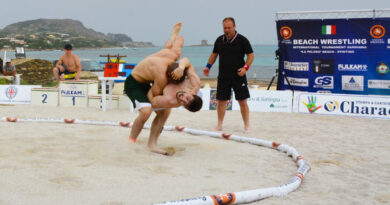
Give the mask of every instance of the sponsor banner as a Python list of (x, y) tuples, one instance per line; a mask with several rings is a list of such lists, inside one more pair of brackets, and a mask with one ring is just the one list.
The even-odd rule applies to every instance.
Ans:
[(368, 88), (375, 89), (390, 89), (390, 80), (368, 80)]
[(378, 96), (356, 95), (334, 94), (300, 93), (298, 99), (297, 106), (300, 113), (324, 114), (329, 115), (340, 115), (351, 116), (368, 117), (390, 119), (390, 97), (386, 96)]
[(357, 91), (363, 91), (364, 89), (364, 76), (357, 76), (343, 75), (342, 78), (342, 90)]
[(31, 89), (34, 88), (39, 88), (42, 86), (38, 85), (0, 85), (0, 103), (3, 104), (30, 104), (31, 102)]
[[(304, 87), (308, 87), (309, 85), (309, 79), (305, 78), (299, 78), (287, 77), (289, 81), (292, 86)], [(284, 79), (284, 84), (287, 85), (288, 85), (288, 83), (286, 79)]]
[[(374, 18), (324, 19), (301, 19), (281, 20), (277, 21), (277, 29), (280, 65), (286, 76), (292, 79), (308, 79), (307, 81), (297, 80), (292, 83), (293, 89), (297, 91), (316, 92), (324, 92), (326, 90), (332, 93), (357, 94), (361, 94), (390, 95), (390, 90), (381, 88), (369, 87), (368, 80), (390, 80), (390, 18)], [(283, 75), (278, 75), (278, 90), (289, 90), (290, 88), (286, 82)], [(355, 79), (356, 83), (347, 81), (347, 75), (353, 75), (362, 76)], [(323, 75), (327, 81), (332, 83), (329, 84), (319, 83)]]
[[(251, 97), (247, 99), (248, 105), (250, 111), (265, 112), (292, 112), (292, 98), (293, 96), (291, 91), (267, 91), (255, 89), (250, 89), (250, 95)], [(233, 110), (240, 110), (240, 108), (239, 104), (235, 99), (233, 102)]]

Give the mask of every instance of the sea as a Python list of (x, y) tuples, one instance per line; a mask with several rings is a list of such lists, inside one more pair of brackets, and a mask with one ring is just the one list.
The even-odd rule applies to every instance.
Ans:
[[(98, 63), (107, 61), (107, 58), (99, 57), (101, 55), (116, 55), (127, 56), (122, 59), (129, 63), (133, 63), (135, 64), (139, 62), (147, 56), (163, 48), (161, 47), (150, 47), (148, 48), (108, 48), (96, 49), (78, 50), (76, 49), (72, 52), (82, 60), (86, 60), (90, 61), (92, 67), (100, 67), (102, 65)], [(253, 45), (252, 47), (254, 51), (255, 58), (247, 74), (247, 79), (262, 81), (270, 81), (275, 73), (279, 61), (275, 59), (275, 51), (278, 47), (275, 45)], [(200, 78), (217, 78), (218, 72), (218, 59), (211, 69), (209, 77), (204, 77), (202, 70), (207, 63), (209, 57), (213, 49), (213, 46), (183, 46), (181, 57), (188, 57), (190, 60)], [(60, 56), (64, 54), (62, 50), (47, 50), (43, 51), (26, 51), (26, 58), (35, 58), (53, 61), (54, 60), (58, 60)], [(7, 52), (7, 58), (15, 58), (14, 52)]]

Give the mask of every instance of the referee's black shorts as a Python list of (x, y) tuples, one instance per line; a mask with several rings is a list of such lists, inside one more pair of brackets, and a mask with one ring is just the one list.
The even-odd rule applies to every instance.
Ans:
[(217, 97), (216, 95), (217, 100), (230, 100), (231, 96), (231, 91), (232, 87), (235, 94), (235, 99), (238, 100), (242, 100), (246, 99), (250, 97), (247, 81), (246, 76), (242, 77), (230, 79), (222, 79), (218, 78), (217, 91)]

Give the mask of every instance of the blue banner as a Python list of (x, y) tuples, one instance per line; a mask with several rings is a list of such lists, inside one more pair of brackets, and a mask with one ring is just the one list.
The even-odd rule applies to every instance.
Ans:
[[(281, 20), (277, 21), (277, 25), (280, 67), (289, 81), (294, 90), (313, 92), (332, 93), (363, 94), (390, 95), (390, 75), (389, 71), (390, 61), (390, 18), (358, 18), (360, 19), (296, 20)], [(290, 88), (284, 76), (279, 75), (278, 84), (278, 89), (283, 90)]]

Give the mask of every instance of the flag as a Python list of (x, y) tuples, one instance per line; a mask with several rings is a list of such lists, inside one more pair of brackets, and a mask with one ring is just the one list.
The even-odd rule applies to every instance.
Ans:
[(322, 28), (322, 35), (335, 35), (336, 33), (336, 26), (334, 25), (323, 25)]

